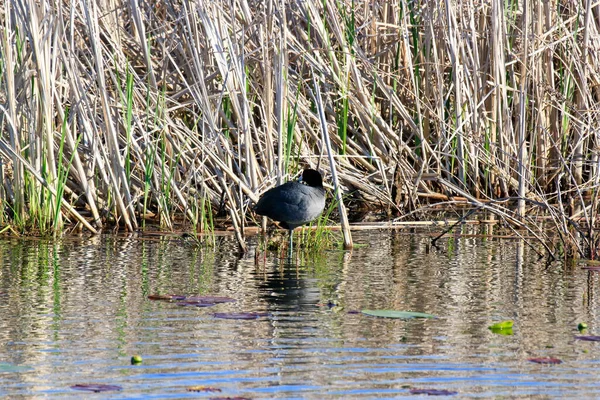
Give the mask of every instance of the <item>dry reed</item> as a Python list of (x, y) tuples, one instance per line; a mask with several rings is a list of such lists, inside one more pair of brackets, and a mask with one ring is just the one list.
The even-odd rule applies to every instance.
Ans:
[[(600, 118), (600, 4), (589, 1), (554, 2), (446, 0), (442, 2), (393, 1), (278, 1), (214, 0), (150, 2), (112, 0), (108, 2), (10, 0), (0, 5), (0, 100), (2, 204), (4, 221), (20, 226), (22, 230), (63, 231), (64, 218), (96, 232), (106, 221), (133, 231), (150, 211), (169, 229), (178, 215), (198, 226), (210, 201), (209, 210), (225, 209), (241, 243), (250, 203), (272, 184), (278, 183), (306, 165), (318, 166), (330, 175), (334, 166), (343, 191), (358, 190), (356, 197), (377, 208), (398, 214), (426, 205), (433, 195), (465, 195), (478, 205), (489, 201), (487, 208), (526, 224), (529, 210), (542, 208), (553, 217), (563, 237), (569, 237), (571, 228), (583, 233), (593, 248), (592, 228), (597, 218)], [(517, 198), (521, 208), (509, 210), (494, 199)], [(323, 128), (331, 142), (329, 163), (320, 160), (325, 150)], [(323, 104), (317, 104), (312, 92), (318, 91)], [(313, 70), (320, 83), (313, 84)], [(572, 222), (584, 218), (583, 226)]]

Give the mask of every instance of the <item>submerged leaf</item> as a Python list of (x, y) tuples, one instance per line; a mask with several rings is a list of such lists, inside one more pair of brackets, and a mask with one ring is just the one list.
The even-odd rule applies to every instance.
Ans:
[(449, 396), (458, 394), (458, 392), (456, 391), (443, 390), (433, 389), (418, 389), (414, 388), (416, 389), (410, 389), (410, 393), (413, 394), (421, 394), (434, 395)]
[(71, 389), (85, 391), (89, 391), (99, 393), (97, 392), (114, 391), (118, 391), (123, 390), (121, 386), (114, 385), (100, 384), (77, 384), (72, 386), (71, 385)]
[(588, 335), (590, 336), (575, 336), (575, 339), (586, 341), (593, 341), (595, 342), (600, 341), (600, 336)]
[(528, 361), (540, 364), (561, 364), (562, 360), (556, 358), (548, 357), (541, 357), (537, 358), (529, 358)]
[(212, 315), (216, 318), (227, 319), (242, 319), (244, 320), (257, 319), (261, 317), (266, 317), (270, 315), (269, 313), (247, 312), (233, 312), (231, 313), (215, 313)]
[(436, 318), (434, 315), (425, 313), (408, 311), (386, 310), (362, 310), (361, 312), (364, 314), (377, 317), (390, 318), (402, 319), (423, 318)]

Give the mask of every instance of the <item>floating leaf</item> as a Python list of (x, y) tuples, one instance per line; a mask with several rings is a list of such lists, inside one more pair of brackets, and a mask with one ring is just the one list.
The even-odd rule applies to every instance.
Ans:
[(494, 328), (490, 328), (490, 331), (495, 334), (506, 336), (512, 336), (514, 333), (512, 328), (500, 329)]
[(185, 298), (185, 301), (194, 302), (200, 302), (216, 304), (234, 302), (237, 300), (229, 297), (219, 296), (191, 296)]
[(493, 331), (497, 330), (512, 329), (514, 322), (511, 320), (506, 320), (493, 324), (487, 328)]
[(425, 313), (416, 312), (408, 311), (386, 310), (362, 310), (361, 312), (364, 314), (377, 317), (390, 318), (402, 319), (421, 318), (436, 318), (434, 315)]
[(243, 397), (211, 397), (213, 398), (209, 398), (209, 400), (252, 400), (251, 398)]
[(586, 341), (593, 341), (595, 342), (600, 341), (600, 336), (596, 336), (590, 335), (588, 336), (575, 336), (575, 339)]
[(269, 313), (247, 312), (233, 312), (231, 313), (215, 313), (212, 315), (216, 318), (229, 319), (241, 319), (246, 320), (257, 319), (261, 317), (265, 317), (269, 316)]
[(150, 300), (171, 301), (183, 300), (187, 297), (183, 295), (149, 295), (147, 298)]
[(589, 266), (585, 266), (581, 268), (583, 269), (592, 272), (600, 272), (600, 266), (596, 265), (592, 266), (591, 265)]
[(186, 306), (205, 307), (210, 307), (216, 305), (216, 303), (209, 303), (194, 301), (190, 301), (184, 300), (186, 301), (180, 301), (176, 303), (179, 306)]
[(29, 371), (33, 370), (33, 368), (29, 366), (20, 366), (12, 364), (6, 363), (0, 363), (0, 372), (22, 372)]
[(174, 295), (149, 295), (148, 298), (149, 300), (172, 301), (177, 301), (177, 305), (184, 306), (208, 307), (213, 305), (223, 303), (234, 302), (237, 300), (229, 297), (219, 296), (196, 296)]
[(322, 307), (326, 307), (330, 309), (334, 308), (338, 308), (337, 304), (331, 300), (328, 300), (327, 303), (318, 303), (317, 306)]
[(537, 358), (529, 358), (528, 361), (540, 364), (561, 364), (562, 360), (556, 358), (548, 357), (541, 357)]
[(141, 364), (143, 360), (141, 356), (139, 355), (133, 355), (131, 358), (131, 363), (132, 365)]
[(164, 295), (149, 295), (146, 297), (150, 300), (169, 300), (171, 299), (170, 296)]
[(513, 335), (513, 324), (514, 324), (512, 320), (506, 320), (494, 324), (488, 327), (491, 331), (493, 333), (508, 336)]
[(71, 385), (71, 389), (85, 391), (89, 391), (98, 393), (99, 392), (114, 391), (118, 391), (123, 390), (121, 386), (114, 385), (100, 384), (77, 384), (72, 386)]
[(600, 266), (600, 260), (581, 260), (581, 263), (583, 263), (587, 264)]
[(410, 393), (413, 394), (423, 394), (432, 395), (449, 396), (458, 394), (458, 392), (456, 391), (443, 390), (433, 389), (418, 389), (414, 388), (416, 389), (410, 389)]
[(191, 387), (188, 387), (186, 390), (190, 392), (221, 392), (221, 389), (212, 387), (202, 386), (195, 386)]

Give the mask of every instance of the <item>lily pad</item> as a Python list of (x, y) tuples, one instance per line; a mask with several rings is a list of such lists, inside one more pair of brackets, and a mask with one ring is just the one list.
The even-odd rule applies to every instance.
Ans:
[(556, 358), (550, 357), (541, 357), (537, 358), (529, 358), (528, 361), (540, 364), (561, 364), (562, 360)]
[(257, 319), (261, 317), (266, 317), (270, 315), (269, 313), (247, 312), (233, 312), (231, 313), (215, 313), (212, 315), (216, 318), (227, 319), (237, 319), (248, 320)]
[(600, 341), (600, 336), (588, 335), (590, 336), (575, 336), (575, 339), (586, 341), (592, 341), (596, 342)]
[(411, 395), (412, 394), (423, 394), (432, 395), (449, 396), (458, 394), (458, 392), (456, 391), (443, 390), (435, 389), (419, 389), (415, 388), (410, 390)]
[(122, 386), (103, 384), (78, 384), (71, 386), (71, 389), (85, 391), (89, 391), (99, 393), (99, 392), (114, 391), (118, 391), (122, 390)]
[(361, 312), (364, 314), (377, 317), (390, 318), (401, 319), (424, 318), (436, 318), (434, 315), (425, 313), (408, 311), (386, 310), (362, 310)]

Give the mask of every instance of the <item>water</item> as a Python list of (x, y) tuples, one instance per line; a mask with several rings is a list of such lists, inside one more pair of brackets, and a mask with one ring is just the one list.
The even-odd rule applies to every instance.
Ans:
[[(291, 265), (274, 253), (240, 255), (232, 237), (219, 237), (217, 249), (195, 249), (169, 237), (147, 236), (128, 237), (107, 235), (58, 242), (6, 239), (0, 243), (0, 396), (15, 398), (148, 398), (227, 397), (309, 399), (428, 398), (410, 393), (411, 388), (457, 391), (457, 398), (600, 398), (600, 361), (597, 343), (574, 340), (579, 322), (588, 323), (588, 334), (600, 334), (598, 297), (599, 273), (560, 263), (547, 264), (520, 241), (461, 237), (445, 239), (439, 249), (429, 249), (427, 236), (382, 232), (355, 233), (355, 242), (362, 246), (351, 252), (328, 251), (315, 255), (302, 254)], [(148, 294), (217, 294), (232, 297), (238, 301), (206, 308), (177, 306), (173, 303), (147, 300)], [(364, 309), (393, 309), (434, 313), (439, 319), (394, 320), (370, 317), (352, 312)], [(118, 384), (123, 390), (93, 395), (71, 389), (74, 384)], [(268, 312), (270, 316), (256, 320), (229, 320), (213, 318), (215, 312)], [(507, 319), (515, 320), (513, 335), (498, 335), (487, 330), (490, 324)], [(538, 365), (527, 360), (533, 357), (557, 357), (564, 362), (558, 365)], [(143, 364), (131, 366), (130, 359), (135, 353), (143, 356)], [(190, 392), (192, 387), (212, 388), (221, 392)]]

